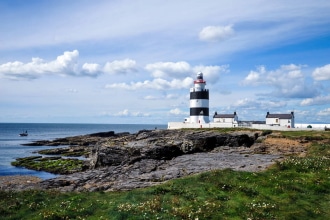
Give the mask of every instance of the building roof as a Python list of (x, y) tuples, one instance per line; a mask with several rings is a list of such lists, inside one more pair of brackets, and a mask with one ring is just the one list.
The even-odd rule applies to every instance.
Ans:
[(216, 111), (213, 117), (214, 118), (235, 118), (236, 114), (237, 115), (235, 111), (233, 114), (218, 114)]
[(268, 114), (267, 113), (266, 118), (273, 118), (286, 119), (290, 119), (294, 118), (294, 115), (292, 114)]
[(233, 114), (216, 114), (218, 115), (214, 115), (213, 118), (235, 118), (235, 115)]

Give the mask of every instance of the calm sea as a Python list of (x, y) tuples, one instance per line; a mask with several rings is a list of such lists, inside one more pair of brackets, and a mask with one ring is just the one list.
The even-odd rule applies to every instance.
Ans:
[[(0, 176), (13, 175), (33, 175), (45, 179), (52, 178), (56, 176), (46, 172), (35, 171), (11, 166), (11, 162), (15, 160), (15, 158), (35, 155), (34, 151), (51, 148), (49, 147), (41, 146), (35, 147), (27, 146), (23, 146), (20, 144), (41, 140), (51, 140), (64, 137), (88, 134), (107, 131), (124, 132), (136, 133), (140, 130), (146, 129), (151, 130), (156, 128), (159, 129), (166, 129), (168, 125), (138, 124), (58, 124), (50, 123), (52, 124), (42, 123), (0, 123)], [(26, 131), (28, 132), (28, 136), (20, 137), (19, 134)]]

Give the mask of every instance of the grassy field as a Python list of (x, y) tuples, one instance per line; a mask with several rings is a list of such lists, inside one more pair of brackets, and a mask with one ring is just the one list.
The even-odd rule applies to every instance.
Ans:
[(170, 181), (159, 186), (125, 192), (61, 193), (54, 191), (0, 192), (0, 219), (7, 219), (200, 219), (311, 219), (330, 219), (330, 132), (283, 132), (279, 135), (286, 138), (301, 139), (312, 141), (306, 157), (298, 157), (292, 156), (276, 164), (266, 171), (256, 173), (240, 172), (229, 170), (214, 171)]

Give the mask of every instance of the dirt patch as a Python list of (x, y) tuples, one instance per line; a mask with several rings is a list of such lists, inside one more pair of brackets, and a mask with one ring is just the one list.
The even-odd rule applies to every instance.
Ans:
[(307, 151), (307, 149), (310, 144), (310, 143), (297, 140), (294, 140), (286, 138), (272, 137), (267, 137), (262, 143), (256, 144), (253, 146), (256, 153), (274, 154), (277, 155), (279, 154), (284, 155), (290, 155), (305, 156)]
[(42, 181), (42, 179), (38, 177), (34, 176), (30, 176), (26, 175), (27, 176), (14, 175), (16, 176), (0, 176), (0, 190), (13, 188), (15, 186), (21, 186), (21, 188), (23, 188), (29, 185)]

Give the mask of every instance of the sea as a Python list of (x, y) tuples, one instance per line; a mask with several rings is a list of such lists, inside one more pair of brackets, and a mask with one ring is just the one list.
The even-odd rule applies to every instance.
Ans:
[[(17, 158), (38, 155), (35, 151), (52, 148), (48, 146), (24, 146), (21, 144), (42, 140), (52, 140), (59, 138), (95, 133), (100, 132), (113, 131), (116, 133), (124, 132), (135, 133), (141, 130), (167, 129), (167, 125), (163, 124), (88, 124), (74, 124), (52, 123), (0, 123), (0, 176), (19, 175), (29, 175), (36, 176), (43, 179), (47, 179), (56, 177), (56, 175), (47, 172), (30, 170), (28, 169), (12, 166), (11, 162)], [(20, 136), (18, 134), (28, 132), (28, 136)]]

